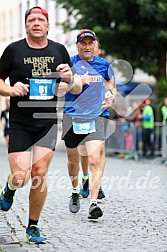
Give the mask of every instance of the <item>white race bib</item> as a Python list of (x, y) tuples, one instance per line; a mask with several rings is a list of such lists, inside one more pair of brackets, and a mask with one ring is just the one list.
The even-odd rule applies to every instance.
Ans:
[(29, 79), (30, 86), (29, 91), (29, 99), (42, 100), (49, 100), (53, 98), (55, 94), (54, 93), (55, 86), (56, 84), (56, 80), (54, 79), (41, 79), (37, 78), (39, 79)]
[(93, 119), (92, 121), (80, 122), (73, 121), (72, 123), (73, 125), (73, 130), (75, 134), (86, 134), (96, 132), (95, 123), (95, 122)]

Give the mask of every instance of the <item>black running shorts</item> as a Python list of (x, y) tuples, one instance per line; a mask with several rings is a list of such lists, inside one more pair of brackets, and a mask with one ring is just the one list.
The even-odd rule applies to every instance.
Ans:
[(17, 123), (11, 123), (10, 126), (9, 145), (8, 149), (8, 153), (16, 152), (29, 151), (31, 150), (33, 146), (38, 146), (48, 148), (54, 150), (57, 140), (57, 124), (48, 124), (27, 126)]

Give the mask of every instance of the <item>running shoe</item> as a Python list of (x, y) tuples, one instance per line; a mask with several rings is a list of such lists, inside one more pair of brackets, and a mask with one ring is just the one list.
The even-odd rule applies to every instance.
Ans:
[(105, 196), (104, 191), (103, 191), (101, 186), (100, 186), (98, 195), (98, 199), (102, 199), (106, 197)]
[(70, 212), (75, 213), (77, 213), (80, 209), (80, 194), (78, 193), (71, 193), (73, 194), (69, 197), (71, 198), (69, 202), (69, 208)]
[(88, 197), (90, 192), (89, 187), (89, 177), (88, 179), (84, 180), (86, 179), (82, 179), (82, 188), (80, 192), (80, 194), (81, 194), (83, 198), (87, 198)]
[(3, 189), (2, 187), (2, 189), (0, 193), (0, 210), (4, 211), (8, 211), (11, 207), (13, 203), (13, 201), (14, 195), (16, 190), (11, 191), (11, 190), (8, 189), (8, 181)]
[(92, 203), (89, 208), (89, 212), (88, 219), (97, 219), (103, 215), (103, 213), (100, 207), (99, 206), (98, 207), (96, 203)]
[(46, 242), (46, 238), (42, 236), (40, 236), (40, 231), (38, 227), (39, 226), (33, 225), (31, 225), (29, 229), (28, 227), (26, 230), (26, 242), (30, 244), (45, 244)]

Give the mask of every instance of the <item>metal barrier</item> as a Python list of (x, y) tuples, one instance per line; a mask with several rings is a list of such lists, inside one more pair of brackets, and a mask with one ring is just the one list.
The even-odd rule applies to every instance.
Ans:
[(162, 154), (163, 160), (164, 158), (167, 162), (167, 124), (163, 124), (162, 127), (162, 141), (161, 139), (162, 145)]
[[(137, 161), (139, 157), (143, 153), (142, 148), (143, 145), (142, 128), (140, 124), (139, 128), (135, 128), (134, 123), (130, 123), (126, 122), (122, 123), (116, 121), (115, 123), (116, 125), (116, 129), (114, 133), (110, 136), (107, 138), (105, 142), (106, 154), (123, 154), (125, 158), (129, 158), (133, 157)], [(154, 152), (155, 156), (160, 156), (165, 159), (166, 159), (167, 155), (167, 125), (164, 124), (159, 122), (155, 122), (154, 130), (151, 137), (151, 140), (154, 147)]]

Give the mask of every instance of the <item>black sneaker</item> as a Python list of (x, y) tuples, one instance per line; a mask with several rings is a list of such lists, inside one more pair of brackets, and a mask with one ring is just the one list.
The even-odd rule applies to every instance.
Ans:
[(101, 186), (100, 186), (98, 195), (98, 199), (102, 199), (105, 198), (105, 195), (103, 191)]
[(97, 219), (103, 215), (103, 213), (100, 207), (99, 206), (98, 207), (96, 203), (92, 203), (89, 208), (89, 212), (88, 219)]
[(80, 192), (80, 194), (81, 194), (83, 198), (87, 198), (88, 197), (90, 192), (89, 187), (89, 177), (88, 179), (84, 180), (86, 179), (82, 179), (82, 188)]
[(71, 198), (69, 202), (69, 208), (70, 212), (75, 213), (77, 213), (80, 209), (80, 194), (78, 193), (72, 193), (71, 197), (69, 198)]

